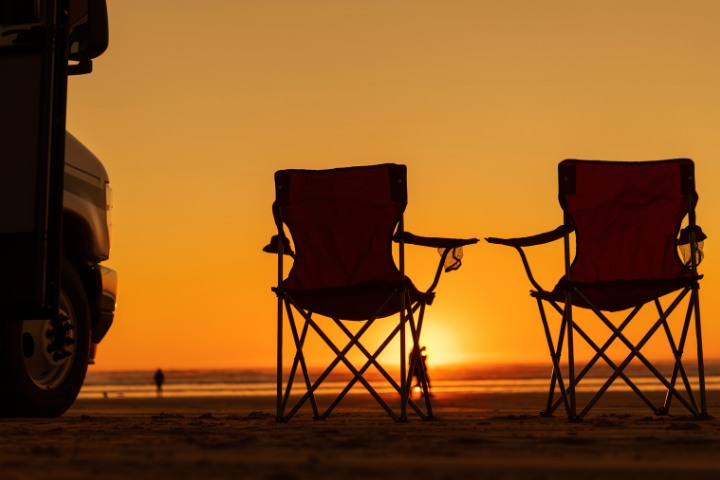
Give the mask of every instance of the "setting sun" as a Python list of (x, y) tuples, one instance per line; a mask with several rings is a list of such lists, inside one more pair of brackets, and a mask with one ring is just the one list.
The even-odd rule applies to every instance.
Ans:
[(464, 364), (471, 360), (462, 350), (459, 341), (461, 337), (461, 332), (454, 330), (448, 325), (443, 323), (442, 319), (434, 318), (429, 314), (429, 321), (423, 326), (422, 339), (422, 346), (426, 347), (426, 352), (428, 359), (428, 367), (437, 366), (446, 366)]

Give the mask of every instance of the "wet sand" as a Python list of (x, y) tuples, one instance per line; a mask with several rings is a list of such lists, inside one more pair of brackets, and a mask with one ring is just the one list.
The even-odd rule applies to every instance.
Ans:
[[(275, 422), (274, 397), (150, 398), (80, 399), (66, 415), (57, 419), (0, 419), (0, 478), (5, 480), (46, 479), (258, 479), (279, 480), (302, 479), (583, 479), (606, 478), (621, 479), (720, 478), (720, 419), (694, 419), (678, 409), (673, 416), (657, 417), (633, 395), (613, 391), (580, 423), (569, 423), (562, 411), (547, 419), (537, 414), (545, 402), (542, 394), (456, 394), (435, 397), (436, 420), (422, 421), (413, 415), (404, 423), (394, 422), (365, 395), (349, 397), (329, 419), (314, 422), (309, 409), (303, 409), (288, 423)], [(720, 392), (709, 392), (710, 415), (720, 415)]]

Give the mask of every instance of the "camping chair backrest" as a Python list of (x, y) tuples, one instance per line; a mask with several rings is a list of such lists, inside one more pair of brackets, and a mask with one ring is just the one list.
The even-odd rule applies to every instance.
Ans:
[(694, 224), (694, 206), (697, 200), (694, 183), (694, 166), (692, 161), (687, 159), (642, 162), (618, 162), (566, 160), (559, 164), (560, 202), (566, 214), (566, 219), (576, 230), (576, 255), (571, 268), (570, 277), (573, 282), (582, 283), (674, 279), (691, 276), (691, 271), (685, 267), (679, 257), (676, 242), (683, 218), (690, 212), (690, 221)]
[(283, 222), (288, 226), (295, 248), (295, 260), (284, 286), (290, 288), (311, 289), (345, 287), (376, 281), (398, 281), (402, 278), (392, 256), (392, 237), (407, 204), (406, 169), (405, 165), (383, 164), (371, 166), (342, 168), (326, 170), (283, 170), (275, 173), (276, 193), (275, 214), (280, 227)]

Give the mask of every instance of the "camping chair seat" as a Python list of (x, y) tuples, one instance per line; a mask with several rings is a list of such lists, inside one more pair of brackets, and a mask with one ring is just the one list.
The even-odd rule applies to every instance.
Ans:
[(532, 291), (532, 296), (548, 301), (554, 301), (560, 303), (565, 301), (567, 293), (576, 289), (582, 293), (589, 301), (580, 296), (573, 300), (573, 306), (589, 309), (594, 307), (602, 311), (616, 312), (632, 308), (639, 304), (643, 304), (670, 293), (689, 286), (701, 278), (701, 275), (696, 278), (689, 275), (684, 277), (663, 279), (628, 281), (597, 282), (586, 284), (568, 281), (565, 277), (561, 278), (553, 290), (548, 292), (544, 291)]
[[(302, 289), (287, 287), (283, 283), (283, 290), (293, 298), (299, 306), (308, 311), (331, 318), (349, 320), (366, 320), (375, 315), (380, 319), (400, 312), (402, 308), (400, 296), (395, 294), (406, 289), (411, 303), (421, 302), (430, 304), (433, 294), (426, 295), (418, 290), (407, 276), (404, 282), (383, 280), (369, 281), (360, 284), (344, 287), (335, 287), (308, 289)], [(379, 304), (383, 307), (378, 309)]]

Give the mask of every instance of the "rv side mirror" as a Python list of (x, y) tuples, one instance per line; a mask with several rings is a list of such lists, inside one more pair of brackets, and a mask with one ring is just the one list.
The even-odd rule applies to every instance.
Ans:
[(90, 73), (92, 69), (92, 60), (102, 54), (107, 48), (109, 42), (108, 23), (106, 0), (69, 0), (68, 21), (69, 60), (79, 62), (74, 65), (70, 65), (68, 73), (72, 75), (77, 74)]

